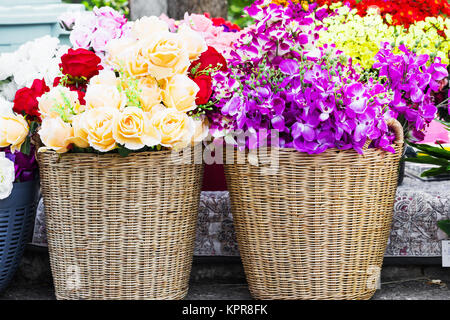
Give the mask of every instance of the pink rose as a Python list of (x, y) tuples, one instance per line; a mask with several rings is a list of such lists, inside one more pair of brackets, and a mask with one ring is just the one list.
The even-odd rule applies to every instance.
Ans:
[(226, 58), (230, 58), (231, 47), (232, 43), (236, 41), (239, 38), (240, 34), (236, 32), (237, 33), (231, 32), (223, 32), (217, 37), (215, 37), (206, 39), (208, 46), (212, 46)]
[(92, 31), (86, 28), (82, 27), (81, 28), (77, 28), (72, 31), (70, 35), (70, 40), (74, 48), (82, 48), (86, 49), (90, 48)]
[(95, 7), (93, 11), (96, 16), (100, 18), (101, 17), (112, 20), (116, 24), (120, 26), (121, 26), (127, 23), (127, 21), (126, 17), (110, 7), (104, 7), (99, 8)]
[(97, 29), (92, 36), (91, 47), (95, 50), (93, 51), (98, 52), (105, 51), (107, 43), (112, 39), (116, 37), (116, 32), (113, 28), (113, 30), (103, 29)]
[(171, 32), (175, 32), (176, 31), (178, 27), (177, 28), (176, 21), (174, 19), (170, 18), (166, 15), (165, 14), (161, 14), (159, 18), (160, 20), (164, 21), (169, 25), (169, 29)]
[(197, 14), (193, 14), (189, 15), (186, 13), (184, 17), (184, 22), (188, 25), (194, 30), (202, 33), (211, 34), (217, 34), (216, 28), (214, 26), (212, 21), (204, 16), (204, 15)]

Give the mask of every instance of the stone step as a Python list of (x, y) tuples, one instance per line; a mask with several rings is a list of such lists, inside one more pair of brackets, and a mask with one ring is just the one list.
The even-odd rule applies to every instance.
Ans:
[[(446, 269), (431, 265), (424, 266), (420, 265), (393, 265), (396, 261), (387, 260), (382, 270), (381, 289), (374, 295), (375, 300), (435, 299), (450, 300), (450, 272)], [(195, 257), (192, 269), (190, 289), (186, 300), (240, 300), (251, 299), (240, 258), (236, 257)], [(28, 247), (26, 251), (20, 267), (9, 288), (0, 296), (0, 300), (20, 299), (29, 300), (42, 300), (55, 299), (47, 249), (40, 247)]]

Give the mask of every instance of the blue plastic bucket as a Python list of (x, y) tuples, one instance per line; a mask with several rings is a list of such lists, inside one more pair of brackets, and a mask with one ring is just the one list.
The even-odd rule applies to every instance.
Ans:
[(39, 185), (38, 180), (20, 183), (15, 183), (11, 195), (6, 199), (0, 201), (0, 292), (4, 290), (12, 279), (22, 257), (25, 246), (30, 239), (36, 210), (36, 206), (38, 198), (38, 191)]

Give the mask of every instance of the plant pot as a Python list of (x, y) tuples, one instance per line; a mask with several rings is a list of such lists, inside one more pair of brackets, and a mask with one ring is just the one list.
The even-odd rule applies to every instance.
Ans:
[(35, 180), (21, 183), (15, 183), (11, 195), (6, 199), (0, 201), (0, 293), (8, 286), (18, 267), (26, 244), (30, 239), (35, 217), (39, 186), (39, 181)]
[(46, 216), (49, 252), (57, 299), (181, 299), (186, 295), (192, 262), (203, 166), (172, 159), (170, 151), (156, 152), (134, 153), (125, 158), (115, 154), (59, 154), (48, 152), (38, 154)]
[(390, 231), (398, 173), (398, 164), (402, 153), (403, 137), (400, 125), (396, 122), (397, 141), (394, 154), (368, 148), (362, 156), (352, 150), (342, 151), (331, 149), (316, 155), (310, 155), (291, 149), (275, 149), (279, 154), (279, 167), (276, 175), (268, 175), (265, 165), (253, 166), (248, 163), (224, 165), (231, 198), (232, 212), (241, 256), (252, 296), (258, 299), (368, 299), (374, 294)]

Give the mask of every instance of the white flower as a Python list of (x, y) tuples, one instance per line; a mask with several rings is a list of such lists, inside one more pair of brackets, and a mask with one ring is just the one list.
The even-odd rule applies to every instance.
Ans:
[(29, 60), (25, 60), (27, 61), (23, 61), (18, 65), (13, 74), (14, 76), (14, 81), (18, 84), (19, 88), (30, 86), (34, 80), (35, 79), (39, 77), (38, 73), (39, 73), (37, 66), (32, 64)]
[(12, 76), (13, 72), (17, 65), (17, 60), (14, 54), (12, 53), (4, 53), (0, 55), (0, 81), (5, 80), (11, 76)]
[(12, 191), (15, 178), (15, 172), (14, 163), (10, 160), (5, 157), (5, 153), (1, 151), (0, 156), (0, 200), (5, 199), (9, 197)]
[(15, 81), (10, 81), (12, 82), (8, 82), (1, 84), (0, 85), (0, 96), (1, 96), (8, 101), (13, 101), (15, 97), (16, 92), (19, 88)]
[(1, 96), (0, 97), (0, 116), (12, 115), (13, 113), (13, 103), (5, 99)]

